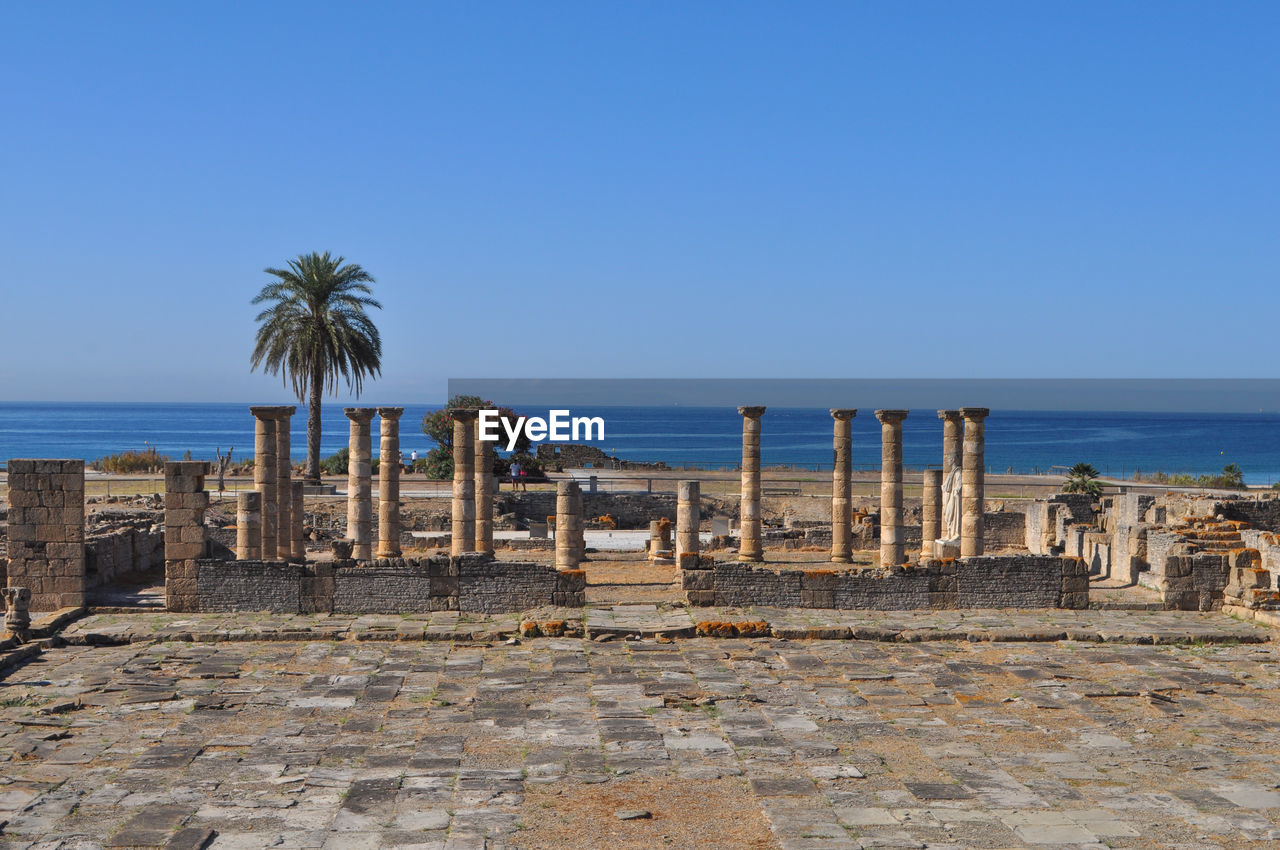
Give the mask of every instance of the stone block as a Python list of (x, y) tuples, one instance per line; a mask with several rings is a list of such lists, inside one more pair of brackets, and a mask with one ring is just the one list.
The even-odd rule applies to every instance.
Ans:
[(802, 606), (809, 608), (834, 608), (834, 594), (832, 590), (801, 590), (801, 597)]
[(714, 590), (714, 572), (709, 570), (697, 570), (695, 571), (683, 571), (681, 577), (682, 589), (688, 591), (709, 591)]
[(204, 544), (207, 539), (207, 529), (202, 525), (181, 526), (177, 530), (179, 534), (178, 542), (190, 544)]
[(177, 540), (171, 541), (166, 538), (165, 549), (165, 555), (166, 561), (201, 558), (205, 555), (206, 544), (202, 542), (182, 542)]
[(433, 596), (456, 596), (459, 592), (459, 578), (456, 576), (440, 576), (436, 577), (429, 577), (430, 594)]

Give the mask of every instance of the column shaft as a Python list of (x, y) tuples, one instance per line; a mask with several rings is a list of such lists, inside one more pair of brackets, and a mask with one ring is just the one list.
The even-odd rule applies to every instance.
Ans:
[(480, 440), (477, 432), (475, 441), (474, 458), (475, 469), (474, 474), (476, 498), (476, 517), (474, 551), (492, 555), (494, 553), (493, 530), (494, 493), (496, 485), (496, 480), (493, 473), (494, 455), (494, 445), (492, 441)]
[[(942, 480), (944, 489), (951, 493), (953, 471), (958, 477), (963, 466), (962, 454), (963, 432), (963, 419), (958, 409), (937, 410), (938, 418), (943, 421)], [(951, 527), (953, 518), (944, 512), (940, 530), (940, 538), (952, 540), (960, 537), (960, 529), (957, 520), (955, 528)]]
[(455, 556), (474, 551), (476, 536), (476, 487), (474, 438), (477, 414), (475, 410), (455, 409), (450, 411), (453, 422), (453, 489), (451, 511), (451, 555)]
[(579, 541), (582, 530), (582, 516), (578, 513), (580, 502), (577, 496), (580, 491), (579, 485), (572, 479), (558, 481), (557, 487), (556, 508), (555, 565), (557, 569), (577, 569), (581, 560)]
[(746, 406), (737, 408), (743, 419), (743, 433), (741, 475), (739, 561), (759, 562), (763, 560), (761, 510), (761, 461), (760, 457), (761, 433), (761, 417), (767, 408), (760, 406)]
[(277, 548), (278, 512), (277, 503), (276, 416), (274, 408), (253, 407), (249, 409), (255, 417), (255, 448), (254, 479), (255, 489), (261, 493), (261, 534), (260, 547), (261, 557), (267, 560), (275, 560)]
[(830, 409), (833, 420), (833, 453), (832, 540), (831, 561), (837, 563), (852, 563), (851, 490), (852, 450), (852, 419), (857, 413), (856, 409)]
[(379, 472), (379, 535), (377, 553), (380, 558), (399, 557), (401, 553), (400, 538), (400, 482), (401, 464), (398, 422), (405, 409), (396, 407), (378, 407), (381, 430)]
[(923, 474), (922, 511), (922, 532), (921, 559), (934, 557), (934, 541), (941, 536), (942, 518), (941, 487), (943, 474), (941, 470), (925, 470)]
[(699, 528), (700, 524), (700, 484), (696, 479), (678, 482), (678, 492), (676, 532), (676, 563), (683, 566), (682, 557), (686, 554), (698, 554), (700, 550)]
[(373, 557), (372, 534), (371, 434), (371, 420), (377, 411), (373, 408), (344, 408), (344, 413), (349, 419), (348, 503), (347, 536), (353, 544), (351, 557), (355, 560), (369, 560)]
[(276, 481), (277, 503), (277, 541), (276, 558), (280, 560), (290, 560), (293, 556), (292, 488), (291, 483), (291, 419), (296, 407), (282, 407), (276, 422)]
[(237, 560), (257, 560), (261, 558), (261, 493), (255, 490), (237, 493), (237, 527), (236, 556)]
[(901, 565), (905, 560), (902, 526), (902, 422), (907, 416), (906, 410), (877, 410), (875, 415), (882, 424), (882, 460), (880, 534), (881, 538), (880, 563), (881, 567)]
[(292, 496), (292, 508), (291, 512), (292, 528), (292, 547), (291, 552), (292, 560), (302, 562), (306, 561), (305, 528), (305, 482), (301, 480), (295, 480), (291, 482)]
[(964, 419), (962, 510), (961, 527), (961, 557), (976, 557), (984, 554), (984, 515), (985, 419), (990, 410), (983, 408), (962, 408), (961, 413)]

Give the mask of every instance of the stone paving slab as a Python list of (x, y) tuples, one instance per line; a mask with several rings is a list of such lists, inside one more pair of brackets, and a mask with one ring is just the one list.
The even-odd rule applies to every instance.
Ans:
[(445, 612), (417, 615), (385, 615), (177, 614), (165, 612), (90, 615), (65, 627), (60, 636), (69, 643), (96, 645), (162, 640), (203, 642), (324, 639), (374, 641), (440, 640), (493, 641), (520, 634), (522, 623), (564, 624), (553, 635), (565, 631), (592, 636), (735, 636), (734, 629), (704, 629), (707, 624), (755, 624), (755, 634), (793, 639), (848, 639), (911, 642), (950, 640), (1052, 642), (1062, 640), (1129, 643), (1266, 642), (1276, 633), (1265, 624), (1245, 621), (1216, 612), (1046, 609), (1028, 610), (852, 611), (844, 610), (752, 608), (696, 608), (635, 604), (578, 608), (541, 608), (513, 614), (487, 615)]
[(1280, 837), (1280, 648), (1270, 644), (1164, 646), (1065, 642), (1049, 644), (696, 639), (631, 641), (541, 638), (487, 646), (466, 642), (325, 640), (221, 643), (141, 642), (124, 645), (53, 647), (0, 680), (0, 847), (617, 847), (941, 848), (1078, 847), (1271, 848)]

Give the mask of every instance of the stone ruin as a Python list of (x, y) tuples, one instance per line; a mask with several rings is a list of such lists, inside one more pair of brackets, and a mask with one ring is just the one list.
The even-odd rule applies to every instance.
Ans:
[[(495, 511), (499, 503), (491, 443), (476, 439), (476, 410), (453, 410), (454, 470), (448, 557), (402, 558), (399, 463), (384, 463), (379, 477), (376, 542), (371, 467), (372, 419), (378, 416), (382, 458), (399, 459), (399, 408), (345, 408), (350, 423), (346, 537), (330, 562), (307, 561), (301, 481), (292, 480), (288, 429), (293, 406), (251, 407), (255, 423), (254, 491), (237, 494), (235, 550), (219, 558), (204, 517), (210, 501), (203, 484), (210, 465), (198, 460), (166, 464), (163, 533), (143, 517), (127, 518), (85, 542), (82, 461), (12, 461), (9, 585), (31, 588), (35, 610), (83, 606), (87, 576), (100, 583), (135, 565), (150, 566), (163, 554), (166, 603), (171, 611), (236, 610), (335, 611), (513, 610), (538, 605), (584, 605), (585, 497), (576, 480), (561, 480), (554, 495), (554, 566), (512, 562), (494, 558)], [(1214, 571), (1201, 564), (1213, 535), (1237, 530), (1240, 544), (1249, 530), (1187, 526), (1167, 529), (1183, 548), (1167, 547), (1138, 520), (1144, 503), (1119, 502), (1114, 521), (1077, 497), (1058, 497), (1029, 506), (1025, 512), (987, 511), (984, 495), (985, 408), (938, 411), (943, 428), (942, 468), (925, 470), (918, 524), (908, 523), (903, 503), (902, 426), (907, 410), (876, 410), (882, 428), (879, 512), (855, 509), (851, 486), (853, 409), (832, 409), (834, 465), (830, 525), (778, 531), (763, 525), (760, 450), (763, 407), (744, 406), (738, 548), (734, 560), (716, 560), (701, 552), (699, 534), (706, 519), (698, 481), (681, 481), (673, 504), (662, 494), (628, 496), (660, 514), (652, 524), (651, 557), (678, 566), (677, 577), (691, 604), (749, 604), (835, 608), (1086, 607), (1089, 567), (1113, 559), (1163, 552), (1146, 572), (1162, 575), (1171, 605), (1188, 606)], [(878, 568), (778, 570), (764, 564), (768, 547), (825, 541), (833, 564), (851, 564), (853, 551), (879, 548)], [(1235, 580), (1222, 580), (1217, 598), (1238, 585), (1237, 598), (1262, 600), (1258, 565), (1276, 554), (1239, 555), (1228, 549)], [(994, 538), (1005, 552), (989, 556), (984, 549)], [(1273, 543), (1258, 536), (1252, 549)]]
[(1271, 494), (1226, 497), (1151, 490), (1126, 492), (1097, 499), (1082, 495), (1062, 494), (1034, 503), (1027, 511), (1027, 547), (1031, 552), (1060, 553), (1080, 558), (1088, 565), (1090, 579), (1105, 586), (1144, 586), (1157, 592), (1166, 609), (1211, 611), (1225, 608), (1241, 613), (1280, 611), (1275, 574), (1280, 568), (1280, 500)]
[[(193, 581), (193, 595), (169, 594), (170, 609), (206, 611), (263, 610), (298, 613), (408, 613), (448, 610), (487, 612), (510, 611), (539, 605), (582, 606), (585, 600), (585, 574), (577, 568), (583, 557), (581, 494), (574, 482), (564, 482), (566, 503), (558, 515), (556, 566), (495, 560), (493, 542), (495, 477), (492, 473), (492, 444), (475, 439), (476, 410), (453, 409), (454, 467), (450, 555), (431, 558), (403, 558), (401, 549), (399, 420), (403, 407), (344, 408), (350, 423), (348, 451), (347, 539), (334, 547), (333, 561), (307, 562), (303, 531), (302, 482), (290, 481), (288, 434), (293, 407), (253, 407), (256, 422), (255, 491), (238, 494), (235, 560), (226, 560), (191, 554), (205, 539), (200, 516), (184, 513), (174, 516), (183, 526), (171, 525), (166, 504), (166, 530), (194, 546), (174, 554), (165, 580)], [(377, 415), (381, 432), (376, 545), (373, 536), (371, 422)], [(202, 491), (202, 469), (174, 469), (175, 497), (182, 501), (191, 486)]]
[[(985, 407), (937, 411), (943, 423), (943, 468), (924, 472), (919, 549), (908, 554), (903, 505), (902, 425), (907, 410), (876, 410), (881, 426), (881, 488), (878, 521), (879, 567), (863, 569), (774, 569), (763, 565), (765, 537), (762, 530), (760, 457), (762, 406), (744, 406), (737, 409), (743, 420), (740, 544), (736, 563), (699, 555), (696, 543), (696, 513), (677, 510), (677, 550), (681, 585), (691, 605), (765, 605), (783, 607), (883, 609), (1039, 607), (1086, 608), (1089, 604), (1087, 568), (1081, 558), (1040, 552), (984, 556), (986, 515), (984, 491), (985, 419), (990, 413)], [(851, 564), (855, 540), (869, 543), (871, 522), (860, 522), (862, 533), (855, 535), (851, 495), (852, 448), (851, 421), (858, 413), (855, 409), (832, 408), (834, 464), (830, 531), (831, 563)], [(959, 484), (952, 516), (944, 517), (942, 487), (946, 479)], [(682, 501), (689, 487), (697, 482), (680, 482)]]

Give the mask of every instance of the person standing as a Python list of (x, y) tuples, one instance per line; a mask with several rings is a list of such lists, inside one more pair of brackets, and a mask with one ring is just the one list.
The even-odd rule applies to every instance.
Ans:
[(513, 492), (518, 488), (521, 478), (523, 474), (523, 470), (519, 462), (513, 462), (510, 467), (510, 474)]

